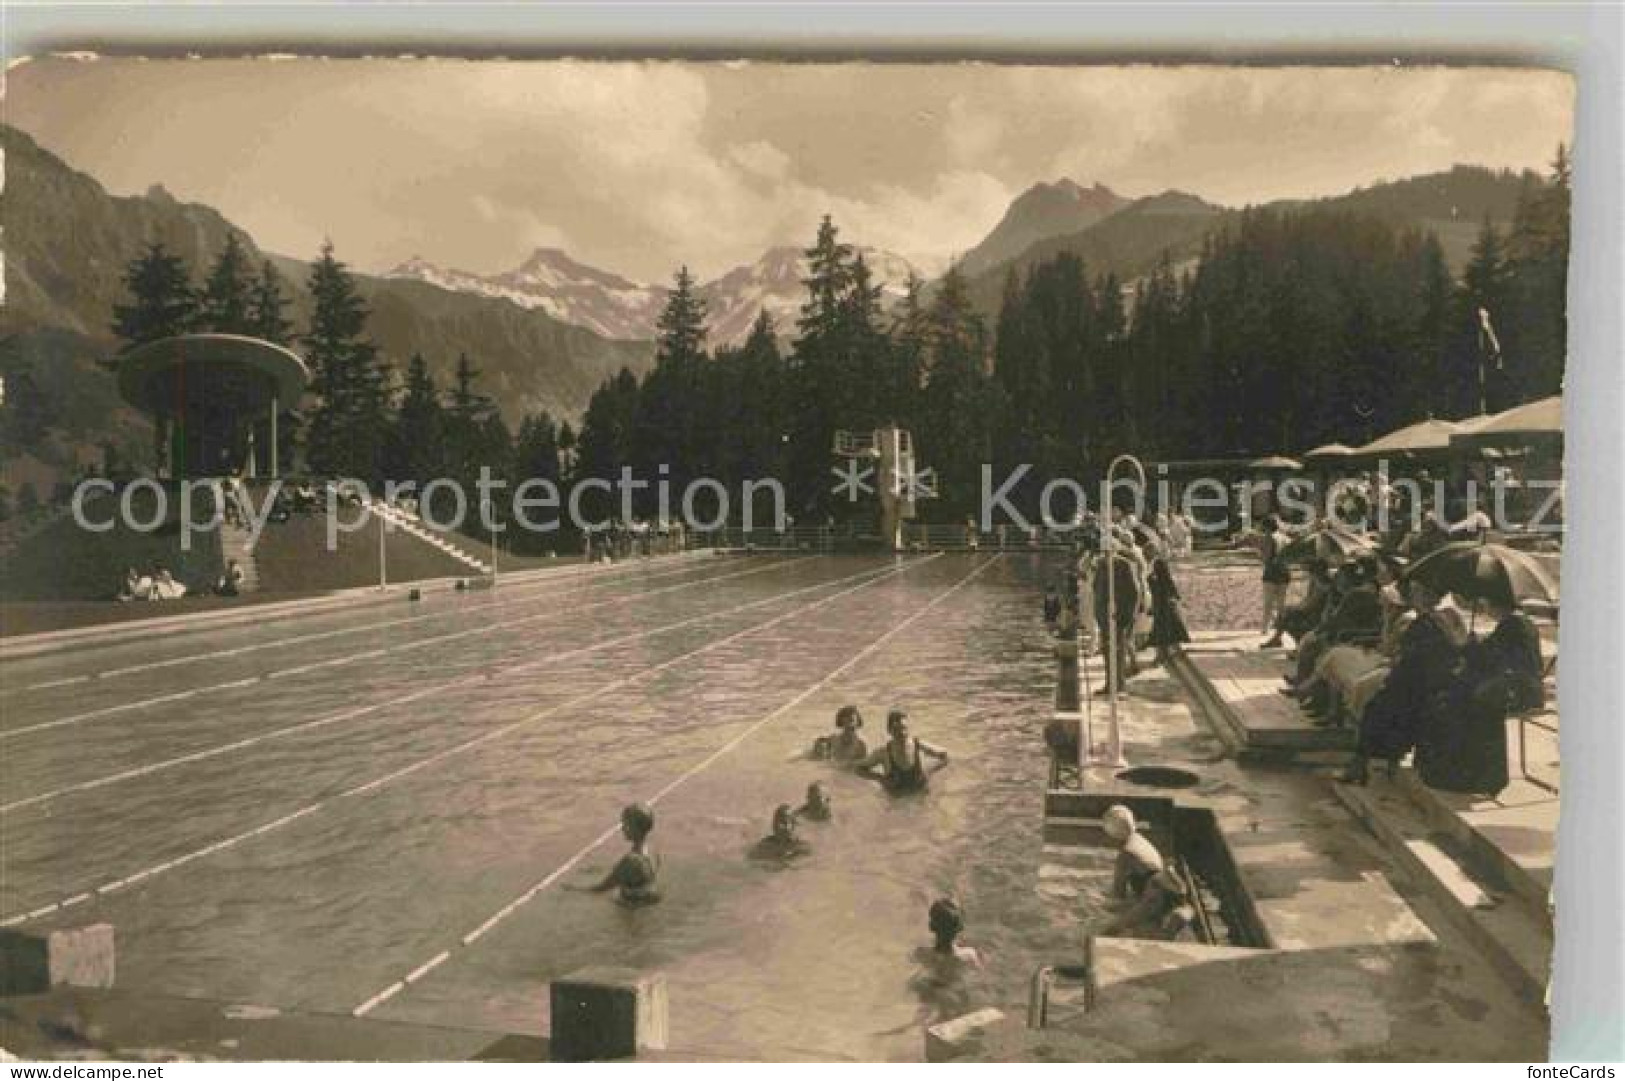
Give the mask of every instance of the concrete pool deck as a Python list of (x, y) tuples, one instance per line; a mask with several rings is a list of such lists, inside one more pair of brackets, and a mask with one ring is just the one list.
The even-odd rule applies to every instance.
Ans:
[[(1126, 757), (1133, 766), (1170, 766), (1198, 774), (1195, 787), (1166, 791), (1123, 782), (1115, 769), (1085, 768), (1079, 787), (1049, 791), (1046, 804), (1047, 859), (1102, 869), (1096, 820), (1102, 807), (1121, 799), (1154, 800), (1211, 812), (1233, 859), (1239, 884), (1270, 945), (1254, 949), (1096, 937), (1056, 964), (1087, 968), (1087, 978), (1057, 984), (1050, 996), (1046, 1027), (1035, 1030), (1009, 1018), (982, 1034), (973, 1057), (991, 1061), (1343, 1060), (1540, 1060), (1547, 1054), (1548, 1021), (1543, 1010), (1506, 977), (1493, 952), (1466, 930), (1382, 839), (1362, 827), (1326, 777), (1236, 756), (1228, 734), (1192, 707), (1193, 694), (1161, 670), (1132, 679), (1120, 707)], [(1098, 739), (1107, 709), (1098, 698), (1092, 702)]]

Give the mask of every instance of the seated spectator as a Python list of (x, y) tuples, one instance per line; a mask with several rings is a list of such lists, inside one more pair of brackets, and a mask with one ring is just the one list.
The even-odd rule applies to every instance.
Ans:
[(1376, 581), (1378, 564), (1374, 557), (1363, 557), (1342, 566), (1335, 575), (1334, 600), (1327, 603), (1325, 615), (1317, 626), (1299, 642), (1294, 673), (1286, 678), (1287, 686), (1282, 692), (1302, 698), (1319, 661), (1328, 648), (1351, 641), (1374, 640), (1380, 635), (1383, 613), (1379, 590)]
[(1322, 655), (1307, 683), (1301, 686), (1299, 696), (1313, 708), (1317, 703), (1324, 708), (1325, 720), (1319, 723), (1339, 725), (1358, 720), (1365, 704), (1380, 686), (1398, 652), (1400, 638), (1414, 616), (1397, 583), (1400, 564), (1390, 557), (1379, 563), (1377, 571), (1378, 598), (1382, 613), (1380, 634), (1374, 644), (1348, 643), (1333, 645)]
[(1448, 692), (1446, 707), (1433, 713), (1417, 738), (1416, 767), (1422, 781), (1431, 787), (1449, 791), (1495, 796), (1508, 782), (1506, 724), (1509, 713), (1539, 707), (1545, 698), (1539, 635), (1532, 622), (1509, 601), (1480, 601), (1481, 609), (1496, 625), (1484, 639), (1470, 638), (1462, 651), (1462, 665)]
[(1449, 529), (1450, 540), (1483, 540), (1493, 525), (1491, 518), (1484, 509), (1482, 497), (1478, 497), (1471, 506), (1467, 514)]
[(185, 585), (173, 577), (168, 568), (160, 565), (155, 570), (151, 592), (151, 599), (158, 600), (167, 600), (180, 599), (186, 595), (187, 589)]
[(1419, 531), (1407, 538), (1402, 547), (1402, 554), (1413, 562), (1417, 561), (1448, 543), (1451, 539), (1440, 518), (1436, 512), (1430, 512), (1424, 517)]
[(1332, 598), (1334, 579), (1330, 566), (1325, 560), (1317, 558), (1306, 563), (1307, 587), (1304, 597), (1296, 604), (1287, 606), (1277, 618), (1271, 643), (1279, 645), (1283, 635), (1290, 635), (1296, 643), (1309, 634), (1325, 616)]
[(1461, 647), (1445, 613), (1438, 612), (1440, 596), (1425, 582), (1410, 578), (1408, 585), (1409, 598), (1416, 615), (1400, 641), (1398, 655), (1381, 689), (1370, 699), (1360, 720), (1356, 755), (1340, 778), (1349, 783), (1365, 784), (1370, 758), (1386, 758), (1392, 773), (1401, 758), (1415, 747), (1419, 733), (1446, 704), (1444, 700), (1455, 682), (1455, 671)]

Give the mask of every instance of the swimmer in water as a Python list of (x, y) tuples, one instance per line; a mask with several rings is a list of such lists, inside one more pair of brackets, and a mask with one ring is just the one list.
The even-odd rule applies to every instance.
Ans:
[(982, 968), (982, 961), (976, 949), (959, 941), (964, 928), (963, 912), (957, 902), (951, 898), (944, 897), (933, 902), (928, 913), (929, 928), (934, 939), (934, 945), (929, 949), (933, 959), (939, 966), (948, 963), (957, 968)]
[(881, 782), (887, 790), (896, 793), (920, 791), (927, 787), (929, 775), (922, 760), (926, 756), (936, 759), (938, 771), (949, 763), (947, 752), (909, 735), (907, 713), (900, 709), (893, 709), (887, 718), (888, 742), (857, 764), (855, 768), (860, 774)]
[(963, 912), (953, 899), (944, 897), (933, 902), (929, 910), (929, 928), (934, 940), (934, 945), (917, 947), (913, 956), (920, 968), (910, 981), (911, 988), (937, 1017), (959, 1016), (973, 1007), (976, 994), (974, 975), (984, 966), (977, 950), (958, 941), (964, 926)]
[(661, 899), (657, 884), (659, 859), (648, 850), (647, 841), (655, 822), (653, 811), (646, 804), (636, 803), (627, 806), (621, 814), (621, 832), (631, 844), (630, 852), (624, 855), (601, 881), (592, 885), (570, 885), (565, 888), (585, 892), (605, 892), (618, 888), (618, 899), (622, 904), (635, 905), (653, 904)]
[(789, 804), (781, 804), (774, 812), (771, 833), (757, 842), (750, 851), (751, 858), (759, 861), (787, 863), (810, 853), (811, 847), (797, 835), (797, 815)]
[(794, 812), (795, 818), (821, 822), (829, 821), (832, 816), (832, 804), (821, 782), (814, 781), (808, 786), (804, 804)]
[(864, 759), (869, 753), (865, 742), (858, 733), (864, 724), (861, 714), (855, 705), (845, 705), (837, 712), (835, 723), (838, 735), (821, 737), (814, 741), (811, 757), (818, 760), (830, 761), (842, 764), (849, 764)]

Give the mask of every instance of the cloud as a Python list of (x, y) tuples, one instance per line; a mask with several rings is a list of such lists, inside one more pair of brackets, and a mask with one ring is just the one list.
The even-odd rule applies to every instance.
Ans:
[(977, 243), (1025, 187), (1064, 176), (1142, 196), (1174, 186), (1229, 205), (1329, 193), (1464, 162), (1513, 167), (1539, 166), (1570, 133), (1574, 87), (1563, 74), (1495, 69), (1116, 67), (614, 62), (100, 60), (92, 63), (35, 62), (8, 73), (7, 118), (118, 192), (139, 192), (159, 180), (179, 197), (213, 204), (275, 252), (309, 255), (328, 234), (352, 264), (377, 270), (415, 254), (482, 273), (511, 268), (537, 245), (567, 247), (583, 260), (645, 280), (664, 280), (680, 262), (706, 277), (755, 258), (769, 245), (810, 243), (820, 215), (832, 213), (847, 239), (894, 250), (930, 270)]

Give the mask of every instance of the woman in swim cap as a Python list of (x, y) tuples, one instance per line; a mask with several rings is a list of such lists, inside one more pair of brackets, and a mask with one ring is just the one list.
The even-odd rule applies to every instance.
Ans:
[(636, 905), (653, 904), (661, 899), (657, 884), (659, 859), (648, 850), (647, 840), (655, 824), (653, 811), (645, 803), (634, 803), (624, 808), (621, 817), (621, 832), (632, 846), (601, 881), (590, 886), (574, 885), (566, 888), (587, 892), (606, 892), (613, 889), (619, 889), (618, 899), (622, 904)]
[(1188, 906), (1189, 899), (1182, 877), (1163, 858), (1154, 845), (1138, 831), (1132, 810), (1120, 804), (1108, 807), (1102, 818), (1103, 831), (1119, 849), (1111, 890), (1113, 906), (1121, 910), (1095, 933), (1103, 935), (1128, 934), (1143, 937), (1169, 938), (1178, 934), (1181, 926), (1190, 921), (1175, 918)]
[(1132, 811), (1121, 803), (1108, 806), (1102, 817), (1102, 828), (1108, 839), (1118, 850), (1110, 892), (1113, 903), (1118, 904), (1137, 898), (1150, 878), (1163, 868), (1164, 862), (1160, 853), (1148, 839), (1138, 832), (1136, 820)]

